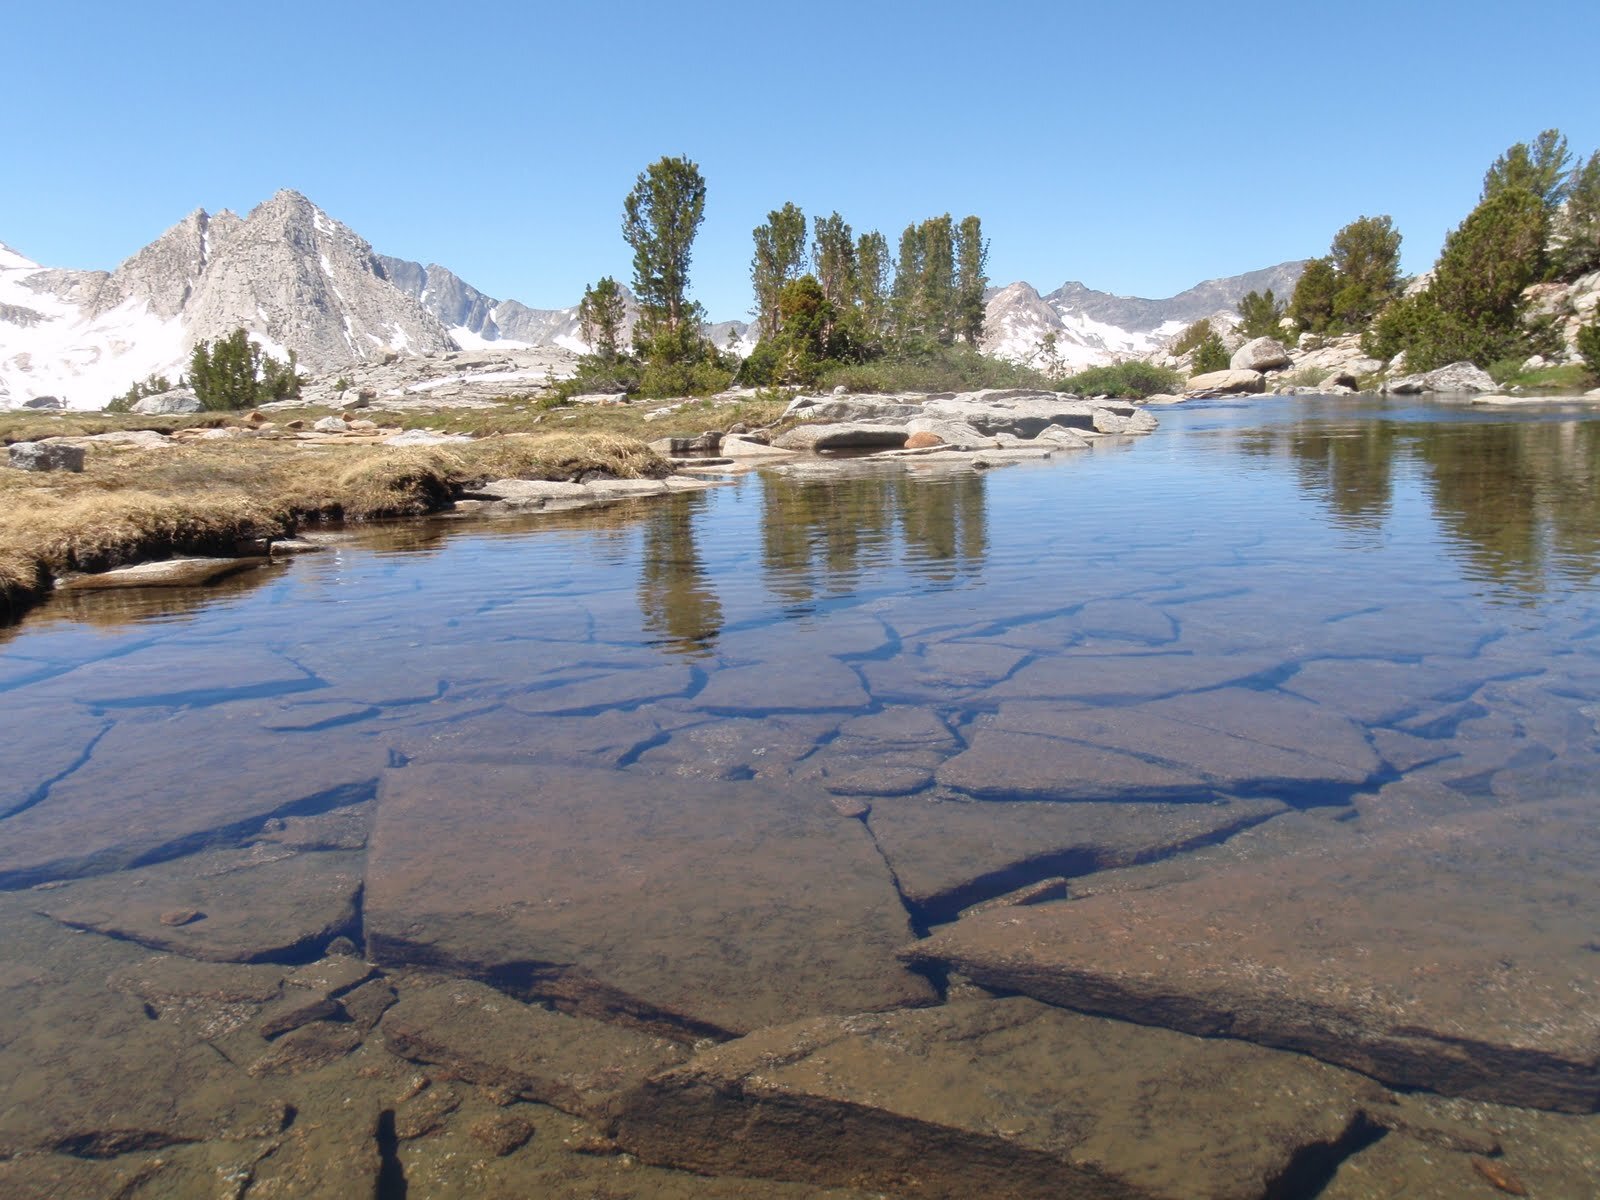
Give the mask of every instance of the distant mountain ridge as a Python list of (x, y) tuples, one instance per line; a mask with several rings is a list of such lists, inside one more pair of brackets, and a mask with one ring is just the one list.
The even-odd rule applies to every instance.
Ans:
[(1092, 289), (1072, 280), (1044, 297), (1030, 285), (1019, 281), (992, 293), (986, 305), (984, 351), (1017, 362), (1043, 366), (1051, 352), (1046, 339), (1054, 333), (1054, 361), (1064, 368), (1079, 369), (1155, 352), (1169, 338), (1196, 320), (1234, 311), (1247, 293), (1272, 290), (1278, 299), (1287, 300), (1304, 269), (1305, 260), (1292, 261), (1230, 277), (1207, 280), (1167, 299), (1151, 299), (1121, 296)]
[[(514, 300), (494, 300), (443, 267), (379, 255), (379, 260), (391, 282), (413, 297), (419, 305), (439, 319), (462, 348), (479, 348), (492, 345), (535, 347), (553, 345), (584, 354), (591, 348), (583, 341), (577, 305), (560, 309), (534, 309)], [(754, 344), (749, 323), (741, 321), (708, 322), (703, 332), (720, 349), (728, 349), (731, 334), (738, 353), (747, 354)], [(623, 284), (624, 320), (618, 335), (622, 344), (630, 344), (639, 309), (635, 295)]]
[[(378, 254), (364, 239), (297, 192), (284, 189), (246, 214), (195, 211), (110, 272), (49, 269), (0, 244), (0, 409), (55, 396), (73, 408), (99, 407), (151, 373), (181, 375), (196, 341), (221, 337), (241, 327), (277, 358), (294, 353), (304, 371), (322, 375), (362, 362), (464, 349), (557, 347), (585, 353), (576, 307), (541, 309), (487, 295), (444, 267)], [(988, 298), (986, 353), (1041, 365), (1046, 339), (1055, 334), (1055, 365), (1080, 367), (1150, 352), (1167, 336), (1195, 319), (1233, 308), (1247, 291), (1269, 288), (1286, 297), (1304, 264), (1287, 263), (1238, 276), (1209, 280), (1166, 300), (1120, 297), (1071, 282), (1044, 297), (1025, 282), (997, 290)], [(743, 321), (708, 324), (706, 333), (719, 347), (749, 353), (755, 331)], [(637, 314), (636, 299), (624, 289), (626, 342)]]

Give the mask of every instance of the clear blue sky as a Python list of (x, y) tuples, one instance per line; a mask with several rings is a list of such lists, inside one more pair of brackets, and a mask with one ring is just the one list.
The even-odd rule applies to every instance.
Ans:
[(1163, 297), (1204, 279), (1325, 252), (1333, 231), (1360, 214), (1391, 213), (1404, 235), (1407, 270), (1430, 266), (1443, 236), (1473, 205), (1484, 168), (1505, 146), (1556, 125), (1585, 156), (1600, 145), (1600, 2), (1497, 3), (1098, 3), (650, 3), (580, 0), (559, 4), (314, 3), (237, 4), (56, 0), (5, 6), (0, 240), (47, 265), (110, 268), (195, 208), (246, 210), (282, 186), (298, 189), (388, 254), (444, 264), (491, 295), (551, 307), (574, 303), (585, 281), (631, 268), (619, 230), (622, 199), (641, 168), (663, 154), (688, 154), (708, 179), (707, 217), (694, 253), (693, 291), (716, 319), (745, 315), (751, 228), (785, 200), (889, 235), (924, 215), (978, 213), (992, 242), (991, 280), (1027, 279), (1046, 292), (1070, 278), (1120, 293)]

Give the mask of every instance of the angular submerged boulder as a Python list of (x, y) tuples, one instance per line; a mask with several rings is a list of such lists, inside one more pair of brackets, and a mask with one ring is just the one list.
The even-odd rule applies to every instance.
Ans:
[(1054, 1010), (1023, 998), (961, 1002), (921, 1011), (820, 1018), (774, 1028), (704, 1051), (684, 1065), (655, 1076), (623, 1100), (615, 1135), (620, 1145), (646, 1161), (702, 1172), (862, 1187), (899, 1196), (1139, 1200), (1275, 1196), (1300, 1164), (1350, 1145), (1366, 1127), (1365, 1105), (1378, 1089), (1359, 1076), (1305, 1058), (1233, 1042), (1207, 1040)]
[(1235, 866), (1169, 886), (974, 915), (910, 948), (910, 961), (957, 971), (987, 987), (1019, 992), (1062, 1006), (1191, 1033), (1293, 1049), (1393, 1084), (1537, 1108), (1592, 1113), (1600, 1103), (1600, 980), (1596, 974), (1592, 914), (1572, 897), (1587, 894), (1600, 863), (1600, 834), (1584, 801), (1522, 805), (1383, 832), (1359, 847), (1319, 848)]

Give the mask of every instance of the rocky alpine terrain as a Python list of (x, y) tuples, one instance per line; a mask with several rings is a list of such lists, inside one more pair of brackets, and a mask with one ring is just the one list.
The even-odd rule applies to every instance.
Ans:
[[(44, 267), (0, 243), (0, 408), (98, 408), (150, 374), (181, 375), (196, 341), (221, 337), (242, 326), (268, 353), (285, 360), (292, 351), (303, 371), (333, 379), (366, 366), (396, 366), (400, 387), (451, 373), (423, 365), (453, 351), (576, 355), (586, 352), (575, 305), (548, 310), (489, 296), (445, 267), (377, 253), (367, 241), (296, 191), (282, 190), (246, 215), (196, 210), (111, 272)], [(1192, 320), (1232, 310), (1251, 289), (1289, 293), (1303, 264), (1292, 262), (1248, 274), (1207, 281), (1164, 301), (1122, 297), (1070, 282), (1045, 296), (1023, 281), (991, 292), (984, 352), (1044, 369), (1072, 369), (1150, 353)], [(748, 323), (732, 319), (706, 325), (706, 334), (717, 346), (745, 355), (755, 343)], [(637, 300), (624, 289), (626, 341), (637, 315)]]

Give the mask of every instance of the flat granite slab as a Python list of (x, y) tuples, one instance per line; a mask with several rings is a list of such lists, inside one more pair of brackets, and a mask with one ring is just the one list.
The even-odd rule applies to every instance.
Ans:
[(937, 998), (929, 982), (897, 962), (895, 952), (911, 935), (909, 920), (869, 834), (860, 822), (840, 816), (825, 794), (776, 787), (527, 764), (413, 764), (386, 774), (369, 851), (364, 910), (369, 953), (382, 963), (429, 966), (487, 979), (520, 996), (550, 1000), (568, 1011), (632, 1022), (677, 1038), (726, 1036), (806, 1015), (930, 1004)]
[(1567, 801), (1516, 806), (1401, 828), (1281, 857), (1245, 862), (1169, 886), (976, 914), (909, 948), (908, 960), (956, 970), (986, 987), (1017, 991), (1061, 1006), (1184, 1031), (1294, 1049), (1394, 1084), (1542, 1109), (1588, 1112), (1600, 1107), (1600, 981), (1595, 902), (1600, 870), (1600, 835), (1592, 803)]
[(1022, 998), (959, 1002), (934, 1009), (813, 1019), (767, 1030), (703, 1051), (684, 1065), (658, 1075), (624, 1098), (614, 1137), (642, 1160), (714, 1174), (735, 1174), (879, 1189), (893, 1196), (1030, 1198), (1087, 1197), (1097, 1200), (1188, 1200), (1293, 1195), (1297, 1175), (1321, 1155), (1336, 1161), (1367, 1129), (1366, 1107), (1380, 1107), (1383, 1089), (1358, 1075), (1292, 1054), (1232, 1042), (1203, 1039), (1065, 1012)]

